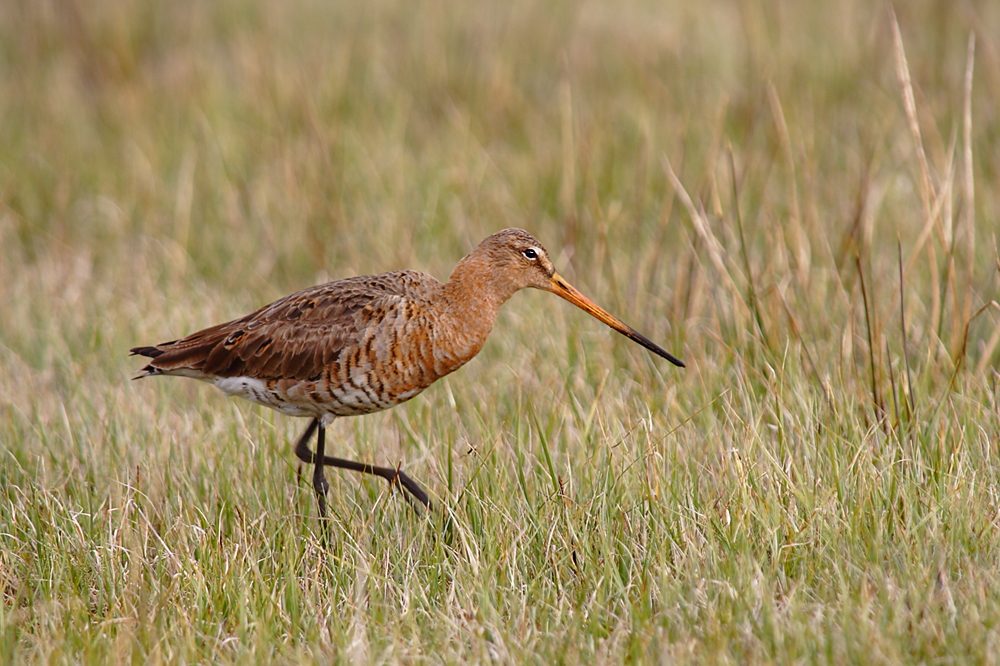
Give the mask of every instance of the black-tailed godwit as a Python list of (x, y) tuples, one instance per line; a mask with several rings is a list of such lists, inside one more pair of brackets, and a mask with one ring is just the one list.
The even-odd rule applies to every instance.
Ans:
[[(336, 467), (379, 476), (406, 489), (416, 500), (429, 507), (431, 502), (423, 489), (402, 471), (325, 455), (325, 428), (337, 417), (367, 414), (387, 409), (413, 398), (437, 380), (459, 368), (480, 352), (493, 326), (499, 308), (518, 290), (531, 287), (555, 293), (644, 347), (681, 368), (684, 363), (588, 299), (557, 274), (547, 252), (531, 234), (516, 228), (492, 234), (458, 264), (445, 284), (425, 273), (408, 270), (337, 280), (292, 294), (241, 318), (196, 332), (186, 337), (154, 346), (133, 348), (131, 352), (151, 359), (138, 376), (173, 375), (209, 381), (227, 395), (238, 396), (293, 416), (308, 417), (312, 420), (294, 449), (299, 459), (314, 466), (313, 482), (321, 516), (325, 516), (328, 485), (323, 468)], [(315, 454), (307, 445), (318, 432)]]

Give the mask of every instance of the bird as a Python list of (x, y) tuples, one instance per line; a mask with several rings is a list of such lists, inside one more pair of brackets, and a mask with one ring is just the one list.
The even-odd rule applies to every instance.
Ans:
[[(336, 418), (374, 413), (404, 403), (472, 359), (484, 346), (500, 307), (520, 289), (533, 288), (554, 293), (675, 366), (686, 367), (683, 362), (587, 298), (557, 273), (548, 253), (533, 235), (521, 229), (506, 229), (489, 236), (457, 264), (446, 283), (420, 271), (406, 270), (335, 280), (291, 294), (242, 317), (164, 343), (134, 347), (129, 352), (150, 360), (133, 379), (159, 375), (193, 378), (212, 384), (226, 395), (239, 397), (292, 416), (311, 419), (293, 450), (302, 463), (313, 466), (312, 483), (321, 520), (326, 517), (329, 486), (324, 469), (337, 468), (375, 475), (403, 489), (427, 510), (433, 505), (424, 489), (399, 468), (384, 467), (326, 455), (325, 431)], [(315, 434), (315, 452), (308, 446)]]

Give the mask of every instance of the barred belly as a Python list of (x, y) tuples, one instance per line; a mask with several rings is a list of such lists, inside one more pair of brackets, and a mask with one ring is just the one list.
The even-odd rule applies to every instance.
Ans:
[(333, 387), (326, 376), (317, 380), (265, 380), (249, 377), (215, 378), (214, 385), (227, 395), (239, 397), (276, 410), (287, 415), (320, 418), (326, 416), (351, 416), (367, 414), (384, 410), (408, 400), (422, 392), (423, 388), (416, 388), (391, 395), (381, 392), (375, 392), (367, 383), (355, 378), (346, 382), (336, 382)]

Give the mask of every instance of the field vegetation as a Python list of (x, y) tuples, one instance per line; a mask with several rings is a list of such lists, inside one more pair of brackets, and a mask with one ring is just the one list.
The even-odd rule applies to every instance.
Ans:
[[(1000, 2), (550, 1), (415, 2), (40, 0), (0, 3), (0, 663), (773, 663), (968, 664), (1000, 661), (1000, 257)], [(306, 422), (225, 398), (206, 385), (179, 379), (129, 380), (141, 364), (126, 352), (238, 316), (283, 295), (329, 279), (408, 267), (444, 277), (487, 234), (512, 225), (530, 230), (548, 247), (561, 273), (599, 303), (688, 363), (678, 370), (547, 293), (520, 293), (507, 304), (481, 356), (404, 407), (334, 424), (327, 446), (337, 455), (403, 467), (431, 492), (438, 510), (421, 516), (381, 481), (333, 471), (328, 541), (317, 518), (314, 495), (291, 450)]]

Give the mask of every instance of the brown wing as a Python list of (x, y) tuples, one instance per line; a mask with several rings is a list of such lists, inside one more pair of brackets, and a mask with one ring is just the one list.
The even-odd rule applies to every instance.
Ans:
[(440, 283), (428, 275), (413, 270), (340, 280), (310, 288), (290, 295), (241, 318), (194, 333), (184, 338), (150, 347), (135, 347), (130, 352), (154, 359), (141, 371), (143, 376), (150, 374), (174, 374), (201, 377), (227, 377), (244, 376), (262, 379), (314, 379), (344, 351), (363, 340), (365, 330), (379, 319), (404, 305), (408, 299), (422, 297)]

